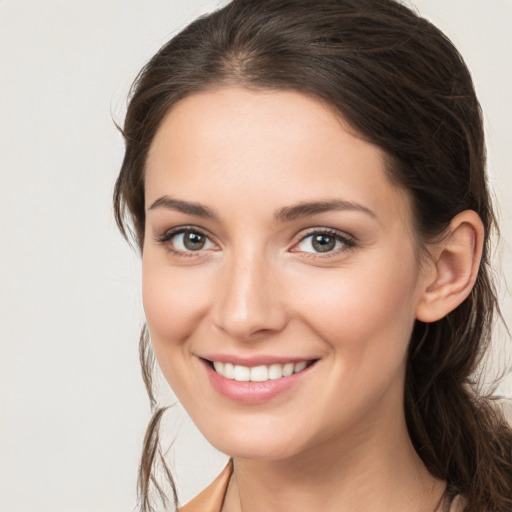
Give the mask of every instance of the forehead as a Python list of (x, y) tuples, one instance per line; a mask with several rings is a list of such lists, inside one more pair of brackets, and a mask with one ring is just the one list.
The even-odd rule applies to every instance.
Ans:
[(248, 206), (248, 202), (259, 198), (259, 202), (249, 205), (255, 214), (261, 207), (278, 208), (285, 204), (316, 200), (339, 199), (360, 203), (384, 215), (407, 215), (410, 210), (406, 193), (390, 181), (386, 172), (386, 157), (381, 149), (357, 136), (338, 114), (318, 99), (293, 91), (252, 91), (245, 89), (228, 87), (190, 95), (180, 102), (167, 114), (155, 136), (148, 157), (146, 168), (146, 205), (165, 194), (214, 206), (232, 207), (234, 211), (243, 212)]

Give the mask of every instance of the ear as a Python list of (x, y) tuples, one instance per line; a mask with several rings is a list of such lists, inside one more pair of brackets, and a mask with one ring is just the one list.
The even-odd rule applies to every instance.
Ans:
[(482, 255), (484, 235), (484, 225), (476, 212), (467, 209), (453, 218), (442, 240), (434, 244), (430, 252), (430, 261), (426, 266), (422, 293), (416, 309), (416, 318), (421, 321), (429, 323), (441, 319), (458, 306), (466, 299), (475, 284)]

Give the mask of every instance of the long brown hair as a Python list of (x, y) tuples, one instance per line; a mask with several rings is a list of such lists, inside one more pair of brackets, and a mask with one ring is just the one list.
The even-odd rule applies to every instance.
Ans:
[[(499, 312), (489, 266), (489, 243), (495, 224), (485, 173), (485, 150), (481, 111), (468, 70), (462, 58), (447, 37), (432, 24), (394, 0), (234, 0), (222, 9), (194, 21), (160, 50), (141, 71), (134, 83), (123, 131), (127, 148), (114, 193), (115, 215), (121, 231), (127, 237), (131, 221), (137, 243), (142, 249), (145, 221), (144, 198), (144, 168), (148, 149), (164, 116), (177, 101), (194, 92), (228, 84), (257, 89), (294, 90), (320, 98), (335, 108), (360, 136), (382, 148), (389, 157), (388, 174), (393, 181), (409, 190), (412, 197), (416, 235), (424, 246), (442, 232), (457, 213), (469, 209), (477, 212), (485, 227), (485, 247), (476, 283), (469, 297), (458, 308), (439, 321), (428, 325), (417, 321), (411, 338), (405, 389), (405, 410), (410, 436), (419, 455), (432, 475), (447, 481), (450, 493), (462, 493), (467, 499), (466, 512), (510, 512), (512, 508), (512, 430), (490, 398), (482, 395), (474, 377), (488, 346), (493, 320)], [(143, 372), (155, 412), (146, 435), (139, 479), (141, 510), (151, 511), (150, 490), (152, 481), (160, 491), (152, 468), (158, 457), (158, 425), (163, 411), (155, 404), (151, 387), (151, 349), (146, 331), (141, 337), (141, 359)]]

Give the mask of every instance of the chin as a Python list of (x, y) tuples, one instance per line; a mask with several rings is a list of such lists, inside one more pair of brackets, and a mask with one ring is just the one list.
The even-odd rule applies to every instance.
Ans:
[(254, 428), (245, 428), (241, 423), (234, 428), (220, 428), (203, 430), (203, 434), (212, 445), (221, 452), (231, 457), (256, 460), (283, 460), (298, 454), (306, 448), (307, 443), (305, 439), (298, 439), (289, 428), (278, 427), (277, 424), (274, 428), (267, 426), (255, 425)]
[(280, 444), (260, 442), (256, 443), (239, 443), (228, 442), (220, 444), (214, 445), (218, 450), (227, 455), (234, 458), (253, 460), (274, 461), (287, 459), (297, 454), (300, 451), (296, 449), (294, 450), (292, 446), (284, 446)]

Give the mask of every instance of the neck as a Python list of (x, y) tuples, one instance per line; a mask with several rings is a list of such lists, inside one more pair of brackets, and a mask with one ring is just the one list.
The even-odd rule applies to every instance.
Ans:
[(396, 512), (405, 510), (413, 512), (433, 512), (445, 488), (445, 483), (434, 478), (427, 470), (413, 447), (402, 414), (401, 418), (390, 418), (390, 425), (369, 421), (366, 428), (361, 428), (360, 422), (356, 431), (349, 433), (345, 432), (342, 438), (333, 437), (297, 455), (278, 460), (251, 460), (239, 458), (234, 458), (234, 472), (226, 496), (223, 512), (255, 512), (263, 510), (270, 512), (309, 512), (316, 509), (325, 512), (361, 512), (371, 510), (375, 512)]

